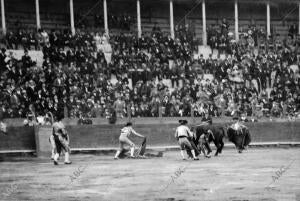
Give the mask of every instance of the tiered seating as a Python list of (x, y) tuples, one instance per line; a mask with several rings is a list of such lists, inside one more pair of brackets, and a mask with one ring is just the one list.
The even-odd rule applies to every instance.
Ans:
[[(156, 22), (158, 24), (156, 25), (160, 27), (162, 32), (170, 32), (170, 26), (169, 19), (167, 18), (149, 18), (151, 19), (142, 18), (141, 22), (142, 24), (142, 31), (145, 32), (151, 32), (153, 27)], [(137, 27), (136, 25), (135, 27)]]
[(66, 29), (70, 28), (69, 18), (68, 14), (62, 13), (51, 13), (50, 16), (46, 13), (41, 13), (41, 24), (43, 28), (48, 30), (55, 29)]
[(35, 17), (33, 13), (25, 12), (10, 12), (6, 13), (6, 18), (7, 28), (10, 30), (15, 30), (17, 29), (16, 24), (17, 21), (19, 21), (21, 26), (30, 29), (36, 29)]

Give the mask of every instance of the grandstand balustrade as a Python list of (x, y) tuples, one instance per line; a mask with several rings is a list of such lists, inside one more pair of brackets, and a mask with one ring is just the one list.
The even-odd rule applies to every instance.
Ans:
[[(70, 26), (70, 20), (69, 13), (65, 11), (69, 9), (68, 1), (55, 2), (53, 1), (48, 2), (40, 0), (40, 15), (42, 27), (48, 29), (64, 29)], [(163, 31), (170, 32), (169, 14), (168, 10), (168, 1), (158, 2), (143, 1), (141, 4), (142, 32), (149, 32), (156, 21)], [(15, 24), (17, 20), (22, 20), (21, 27), (32, 29), (36, 28), (35, 21), (35, 9), (33, 1), (32, 5), (14, 0), (12, 1), (5, 1), (7, 26), (7, 30), (15, 30), (21, 28)], [(282, 2), (278, 1), (271, 4), (271, 25), (274, 31), (282, 36), (287, 35), (288, 26), (294, 23), (299, 23), (299, 19), (297, 14), (298, 10), (295, 7), (295, 2)], [(240, 0), (238, 5), (239, 13), (239, 28), (247, 26), (250, 20), (255, 20), (257, 27), (266, 28), (266, 7), (264, 2), (255, 2), (251, 3)], [(201, 5), (195, 5), (191, 2), (184, 2), (174, 1), (174, 13), (175, 25), (184, 18), (184, 22), (192, 21), (195, 26), (196, 37), (200, 38), (202, 33), (201, 17)], [(211, 4), (208, 0), (206, 3), (207, 26), (212, 25), (220, 24), (222, 18), (226, 18), (231, 22), (230, 31), (234, 31), (234, 3), (221, 1)], [(95, 6), (93, 1), (78, 1), (74, 1), (75, 23), (76, 27), (76, 15), (79, 21), (83, 16), (89, 24), (92, 28), (95, 23), (93, 18), (95, 14), (103, 14), (103, 4), (98, 2)], [(122, 10), (136, 20), (136, 6), (135, 2), (127, 1), (113, 1), (108, 3), (108, 14), (115, 15), (115, 10)], [(131, 26), (131, 31), (136, 31), (136, 26)], [(186, 16), (190, 9), (194, 10)]]

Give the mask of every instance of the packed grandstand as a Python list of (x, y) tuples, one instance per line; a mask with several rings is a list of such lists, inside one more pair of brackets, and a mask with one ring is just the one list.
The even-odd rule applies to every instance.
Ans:
[[(109, 117), (115, 112), (118, 118), (128, 117), (189, 116), (202, 116), (206, 113), (215, 117), (224, 116), (237, 116), (258, 118), (263, 117), (299, 117), (300, 101), (299, 79), (300, 51), (300, 39), (296, 20), (285, 26), (286, 30), (276, 34), (276, 26), (269, 37), (265, 27), (258, 26), (253, 18), (248, 18), (248, 25), (239, 30), (239, 41), (232, 32), (233, 20), (228, 20), (226, 15), (207, 27), (207, 43), (209, 47), (208, 55), (194, 27), (187, 23), (175, 25), (174, 37), (158, 22), (149, 24), (153, 27), (138, 37), (135, 29), (136, 17), (125, 11), (120, 15), (109, 14), (108, 25), (113, 30), (108, 33), (103, 30), (103, 15), (94, 14), (75, 16), (76, 31), (74, 35), (69, 28), (54, 27), (43, 29), (43, 24), (37, 31), (22, 23), (22, 19), (17, 17), (15, 23), (11, 21), (6, 34), (1, 36), (0, 71), (1, 75), (0, 86), (0, 105), (5, 118), (22, 118), (30, 116), (44, 116), (48, 112), (57, 113), (63, 111), (70, 118), (82, 117), (86, 118)], [(39, 62), (28, 55), (31, 50), (42, 51), (43, 55)], [(16, 58), (12, 52), (22, 49), (22, 58)]]

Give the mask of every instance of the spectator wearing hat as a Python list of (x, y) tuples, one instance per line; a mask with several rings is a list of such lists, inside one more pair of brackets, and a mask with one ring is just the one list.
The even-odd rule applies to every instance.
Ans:
[(31, 67), (33, 63), (30, 56), (29, 57), (28, 51), (26, 48), (24, 51), (24, 55), (23, 55), (21, 60), (22, 60), (23, 67), (25, 71), (26, 71)]
[(24, 120), (23, 125), (27, 127), (27, 126), (31, 127), (32, 126), (37, 125), (37, 121), (34, 113), (30, 112), (27, 114), (27, 118)]
[(123, 118), (124, 116), (124, 115), (126, 108), (125, 101), (121, 99), (123, 98), (119, 97), (118, 97), (116, 101), (114, 102), (113, 107), (116, 112), (117, 118)]

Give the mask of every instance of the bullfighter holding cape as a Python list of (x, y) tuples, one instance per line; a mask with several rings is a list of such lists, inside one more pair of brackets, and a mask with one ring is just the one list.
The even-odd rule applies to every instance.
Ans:
[(121, 133), (119, 139), (120, 147), (118, 151), (117, 151), (115, 156), (114, 159), (119, 159), (119, 156), (124, 149), (124, 145), (127, 144), (130, 146), (130, 157), (134, 158), (134, 155), (135, 145), (128, 137), (132, 134), (142, 138), (146, 138), (144, 136), (136, 132), (132, 127), (132, 123), (130, 122), (128, 122), (125, 127), (124, 126), (121, 130)]

